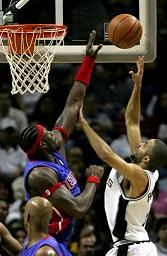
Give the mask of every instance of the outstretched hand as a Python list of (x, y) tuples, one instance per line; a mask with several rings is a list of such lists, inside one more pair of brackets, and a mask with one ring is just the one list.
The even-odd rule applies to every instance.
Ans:
[(98, 51), (104, 46), (102, 44), (98, 45), (98, 46), (94, 51), (93, 46), (93, 45), (96, 35), (96, 31), (92, 31), (90, 34), (90, 36), (88, 42), (86, 46), (86, 55), (91, 57), (95, 59), (97, 56)]
[(131, 76), (134, 83), (137, 84), (141, 85), (143, 75), (144, 71), (144, 56), (139, 56), (136, 63), (137, 67), (137, 72), (135, 73), (132, 71), (129, 72), (129, 73)]

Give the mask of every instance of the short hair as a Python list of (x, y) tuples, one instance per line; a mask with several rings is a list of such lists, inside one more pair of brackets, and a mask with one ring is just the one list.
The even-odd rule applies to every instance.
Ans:
[(147, 152), (150, 157), (149, 170), (153, 171), (159, 168), (163, 167), (167, 165), (167, 145), (162, 141), (158, 139), (155, 139), (155, 144), (153, 148), (149, 149), (148, 150)]
[(36, 126), (34, 125), (32, 126), (30, 126), (24, 129), (21, 133), (19, 139), (19, 144), (23, 151), (25, 152), (31, 149), (31, 148), (35, 142), (38, 135), (38, 130)]

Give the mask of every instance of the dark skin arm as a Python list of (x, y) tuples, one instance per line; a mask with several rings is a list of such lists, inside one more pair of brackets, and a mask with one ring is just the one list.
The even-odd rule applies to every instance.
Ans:
[[(90, 207), (91, 205), (97, 188), (95, 183), (86, 183), (86, 184), (85, 188), (81, 194), (75, 197), (69, 192), (65, 186), (61, 185), (60, 188), (55, 191), (48, 199), (52, 204), (54, 208), (59, 208), (70, 216), (78, 218), (82, 218), (87, 211)], [(30, 190), (30, 194), (32, 197), (35, 196), (41, 196), (48, 188), (52, 186), (56, 183), (58, 179), (57, 176), (53, 170), (45, 167), (40, 167), (40, 171), (36, 168), (30, 173), (28, 182)], [(90, 167), (86, 169), (86, 177), (93, 175), (97, 176), (100, 178), (102, 177), (104, 170), (103, 166), (99, 166), (91, 165)]]
[(1, 223), (0, 224), (0, 230), (1, 244), (4, 249), (5, 250), (11, 255), (18, 255), (22, 248), (19, 242), (13, 237), (12, 236), (11, 234), (5, 226)]
[[(55, 124), (55, 126), (60, 126), (64, 127), (66, 131), (70, 134), (72, 131), (77, 120), (79, 110), (83, 102), (87, 87), (85, 84), (79, 81), (74, 81), (73, 85), (71, 89), (68, 97), (63, 111), (58, 119)], [(96, 32), (92, 31), (89, 38), (88, 43), (86, 47), (86, 55), (91, 57), (95, 60), (98, 52), (102, 47), (102, 45), (99, 45), (94, 51), (93, 48), (93, 44), (96, 36)], [(65, 156), (64, 147), (63, 142), (62, 145), (60, 149), (61, 153)], [(56, 136), (57, 136), (59, 132), (55, 131)]]
[(58, 255), (54, 249), (48, 246), (44, 246), (40, 248), (35, 255), (36, 256), (58, 256)]

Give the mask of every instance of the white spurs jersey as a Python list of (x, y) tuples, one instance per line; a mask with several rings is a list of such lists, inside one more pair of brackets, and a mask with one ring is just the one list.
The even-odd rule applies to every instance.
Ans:
[(148, 177), (149, 183), (147, 191), (143, 195), (139, 197), (134, 199), (126, 197), (120, 185), (118, 176), (118, 172), (113, 168), (110, 173), (106, 184), (105, 195), (105, 210), (109, 227), (112, 235), (113, 241), (122, 240), (136, 241), (149, 240), (149, 238), (145, 228), (146, 221), (150, 211), (153, 198), (152, 194), (154, 187), (159, 175), (158, 171), (153, 172), (147, 171), (149, 170), (144, 170)]

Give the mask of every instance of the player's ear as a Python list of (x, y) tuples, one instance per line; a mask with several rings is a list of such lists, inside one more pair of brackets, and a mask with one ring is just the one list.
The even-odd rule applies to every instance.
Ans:
[(45, 142), (43, 141), (41, 141), (40, 144), (41, 148), (43, 148), (43, 149), (47, 147)]
[(151, 160), (149, 156), (147, 154), (145, 157), (144, 155), (143, 161), (145, 164), (149, 164), (150, 160)]
[(27, 216), (27, 221), (30, 221), (31, 218), (29, 213)]

